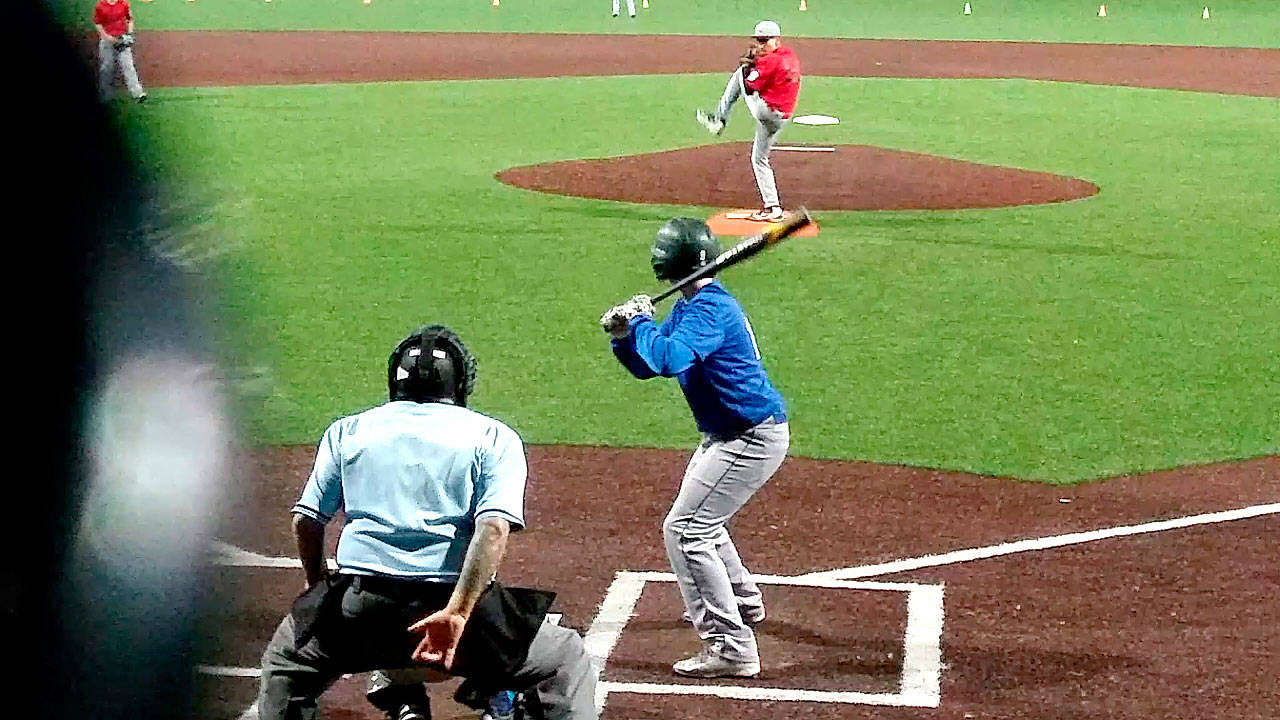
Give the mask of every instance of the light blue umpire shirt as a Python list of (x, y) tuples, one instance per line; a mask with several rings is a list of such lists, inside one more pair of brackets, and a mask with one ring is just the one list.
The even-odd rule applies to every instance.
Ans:
[(456, 405), (395, 400), (334, 422), (323, 435), (312, 472), (293, 511), (326, 524), (342, 508), (348, 516), (338, 544), (337, 563), (342, 573), (373, 574), (432, 581), (456, 582), (478, 519), (488, 515), (506, 519), (515, 531), (524, 527), (524, 494), (528, 468), (521, 439), (510, 427), (495, 419)]

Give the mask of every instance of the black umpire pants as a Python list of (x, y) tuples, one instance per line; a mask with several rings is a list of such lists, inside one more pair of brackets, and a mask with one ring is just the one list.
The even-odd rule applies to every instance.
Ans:
[[(452, 584), (412, 582), (383, 578), (339, 576), (324, 598), (304, 614), (296, 609), (282, 620), (263, 655), (258, 710), (261, 720), (313, 720), (318, 717), (317, 699), (340, 675), (390, 667), (405, 667), (419, 638), (407, 632), (408, 625), (444, 606), (452, 592)], [(486, 685), (523, 691), (531, 716), (548, 720), (594, 720), (596, 677), (581, 637), (573, 630), (553, 625), (540, 616), (529, 630), (533, 640), (516, 640), (514, 648), (501, 639), (512, 636), (489, 592), (470, 619), (455, 661), (454, 672)]]

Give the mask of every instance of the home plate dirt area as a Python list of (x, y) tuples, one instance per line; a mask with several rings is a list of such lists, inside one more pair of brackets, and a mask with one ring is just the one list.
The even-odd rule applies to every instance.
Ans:
[[(554, 589), (562, 622), (583, 632), (601, 667), (605, 718), (857, 719), (864, 718), (1208, 719), (1263, 720), (1280, 705), (1280, 562), (1273, 546), (1280, 533), (1280, 457), (1266, 457), (1060, 487), (934, 470), (791, 457), (730, 528), (747, 565), (760, 575), (769, 616), (758, 628), (764, 671), (752, 680), (691, 681), (673, 676), (669, 664), (696, 651), (697, 638), (683, 622), (661, 541), (661, 525), (688, 456), (683, 451), (534, 446), (529, 448), (528, 529), (514, 536), (500, 575), (506, 583)], [(665, 36), (657, 53), (654, 38), (459, 34), (142, 32), (139, 43), (139, 70), (153, 87), (496, 77), (721, 72), (739, 51), (742, 39)], [(257, 448), (232, 480), (215, 556), (217, 581), (199, 653), (199, 715), (210, 720), (252, 718), (259, 656), (301, 585), (287, 515), (311, 466), (314, 447)], [(812, 75), (903, 77), (1014, 77), (1268, 96), (1280, 96), (1280, 50), (797, 39), (794, 44)], [(884, 163), (896, 158), (919, 177), (936, 177), (934, 159), (847, 145), (837, 151), (877, 160), (916, 193), (880, 196), (908, 207), (994, 206), (1070, 200), (1099, 192), (1084, 179), (1020, 176), (951, 159), (949, 167), (982, 181), (960, 189), (941, 182), (922, 188)], [(341, 679), (322, 699), (326, 718), (372, 720), (380, 715), (362, 701), (363, 676)], [(582, 172), (627, 175), (690, 159), (676, 155), (575, 168)], [(457, 680), (430, 686), (436, 720), (476, 717), (449, 699)], [(525, 182), (556, 193), (572, 182), (547, 165), (523, 169)], [(810, 199), (833, 208), (878, 207), (854, 187), (842, 197)], [(973, 196), (983, 187), (1035, 186), (1036, 197)], [(740, 187), (702, 187), (728, 206), (747, 207)], [(713, 204), (697, 194), (686, 198), (618, 198), (636, 201)], [(740, 156), (743, 148), (726, 145), (701, 151)], [(808, 152), (804, 163), (831, 162)]]
[[(1134, 718), (1271, 718), (1280, 701), (1280, 562), (1273, 547), (1280, 525), (1280, 458), (1271, 457), (1058, 487), (957, 473), (862, 463), (791, 458), (734, 522), (731, 531), (746, 562), (761, 577), (769, 615), (758, 629), (764, 670), (755, 680), (692, 681), (672, 675), (670, 663), (696, 651), (697, 639), (684, 623), (661, 543), (660, 525), (688, 456), (681, 451), (533, 446), (529, 454), (528, 529), (514, 536), (501, 574), (507, 583), (555, 589), (564, 624), (580, 629), (603, 664), (604, 718)], [(248, 458), (229, 499), (218, 552), (220, 592), (212, 601), (200, 672), (201, 718), (240, 718), (253, 703), (259, 655), (301, 584), (286, 516), (311, 466), (313, 447), (259, 449)], [(327, 718), (378, 718), (362, 699), (363, 675), (342, 680), (323, 698)], [(430, 687), (436, 718), (473, 718), (474, 713), (452, 702), (453, 681)]]

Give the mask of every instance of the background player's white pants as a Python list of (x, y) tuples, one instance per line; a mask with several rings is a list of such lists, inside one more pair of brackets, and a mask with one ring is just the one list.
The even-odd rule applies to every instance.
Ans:
[(763, 596), (739, 557), (726, 528), (726, 523), (780, 467), (789, 446), (789, 424), (767, 421), (730, 440), (704, 439), (690, 459), (678, 495), (662, 526), (667, 553), (687, 611), (702, 640), (723, 642), (722, 654), (729, 659), (754, 661), (759, 658), (754, 632), (742, 619), (743, 612), (763, 610)]
[(117, 63), (120, 68), (131, 97), (136, 98), (141, 97), (145, 92), (143, 87), (139, 80), (135, 66), (131, 47), (117, 52), (112, 43), (99, 38), (98, 46), (99, 66), (98, 84), (101, 97), (105, 100), (112, 98), (112, 85)]
[[(635, 0), (627, 0), (626, 3), (629, 15), (634, 17), (636, 14)], [(615, 16), (619, 14), (620, 8), (620, 0), (613, 0), (613, 6), (612, 11)]]
[(715, 113), (716, 117), (727, 123), (733, 105), (739, 98), (743, 99), (757, 124), (751, 157), (752, 168), (764, 207), (781, 207), (774, 174), (770, 162), (770, 154), (779, 134), (789, 121), (779, 112), (768, 106), (758, 94), (747, 93), (742, 76), (743, 69), (741, 67), (731, 75)]

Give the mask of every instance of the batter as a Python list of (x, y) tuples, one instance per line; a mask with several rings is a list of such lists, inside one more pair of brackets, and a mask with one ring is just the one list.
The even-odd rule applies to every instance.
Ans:
[[(643, 294), (607, 311), (601, 319), (616, 357), (636, 378), (677, 377), (702, 437), (685, 470), (679, 492), (663, 524), (664, 544), (689, 618), (702, 641), (702, 652), (673, 664), (675, 674), (694, 677), (752, 677), (760, 673), (760, 658), (753, 626), (766, 615), (762, 595), (735, 548), (725, 525), (780, 467), (790, 444), (785, 402), (769, 380), (751, 324), (737, 301), (715, 277), (706, 277), (686, 287), (663, 323), (655, 323), (652, 303)], [(651, 263), (657, 279), (676, 282), (714, 259), (720, 252), (718, 242), (704, 221), (691, 218), (674, 218), (660, 227), (651, 249)]]

